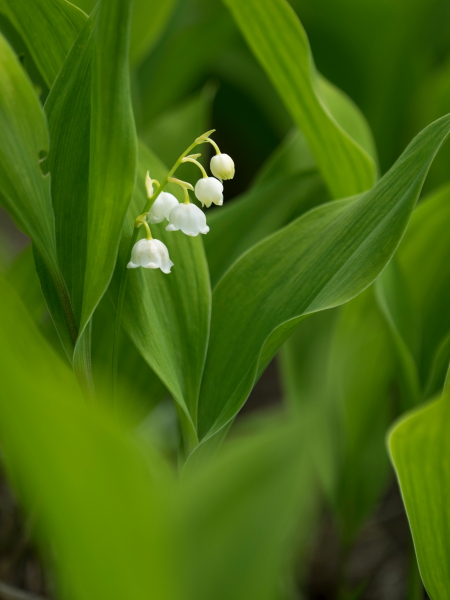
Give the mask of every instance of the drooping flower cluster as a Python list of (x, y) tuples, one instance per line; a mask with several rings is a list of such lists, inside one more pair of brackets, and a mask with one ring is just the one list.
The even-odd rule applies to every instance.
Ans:
[[(233, 179), (235, 172), (234, 163), (230, 156), (221, 153), (219, 147), (209, 136), (215, 130), (211, 130), (199, 137), (178, 160), (168, 175), (161, 184), (150, 177), (148, 171), (145, 180), (145, 184), (148, 200), (141, 215), (136, 219), (135, 227), (145, 226), (147, 232), (146, 239), (142, 239), (135, 243), (132, 249), (130, 261), (126, 267), (131, 268), (141, 267), (152, 269), (160, 268), (162, 272), (169, 273), (173, 264), (169, 257), (169, 252), (164, 243), (157, 239), (153, 239), (149, 224), (160, 223), (167, 219), (166, 231), (180, 231), (189, 236), (195, 236), (208, 233), (209, 229), (206, 223), (206, 217), (203, 211), (190, 201), (189, 190), (193, 191), (203, 207), (209, 208), (213, 203), (220, 207), (223, 203), (223, 180)], [(191, 184), (172, 177), (178, 167), (183, 163), (194, 163), (201, 171), (203, 177), (196, 182), (195, 189)], [(216, 149), (216, 155), (211, 160), (210, 167), (214, 177), (209, 177), (204, 168), (197, 160), (200, 154), (188, 154), (194, 147), (204, 143), (210, 143)], [(183, 189), (184, 195), (184, 202), (180, 204), (174, 195), (162, 190), (169, 183), (175, 183)], [(153, 184), (158, 187), (155, 193)]]

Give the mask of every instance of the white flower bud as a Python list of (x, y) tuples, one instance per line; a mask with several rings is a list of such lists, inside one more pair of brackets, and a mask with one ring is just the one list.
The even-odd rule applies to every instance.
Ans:
[(170, 273), (173, 263), (170, 259), (167, 247), (160, 240), (154, 239), (140, 239), (134, 246), (132, 250), (131, 261), (128, 263), (127, 268), (137, 268), (141, 266), (148, 269), (155, 269), (160, 268), (163, 273)]
[(233, 179), (235, 174), (235, 166), (233, 161), (229, 155), (225, 154), (218, 154), (211, 159), (210, 166), (211, 171), (215, 177), (220, 179), (225, 180)]
[(210, 207), (212, 203), (221, 206), (223, 203), (223, 185), (219, 180), (213, 177), (206, 177), (208, 178), (203, 178), (198, 181), (195, 187), (195, 194), (197, 198), (202, 204), (203, 206)]
[(161, 192), (153, 204), (149, 212), (147, 219), (148, 223), (160, 223), (165, 219), (169, 220), (170, 211), (179, 203), (175, 196), (170, 193), (166, 192)]
[(147, 171), (145, 179), (145, 187), (146, 189), (148, 199), (149, 197), (150, 199), (153, 194), (153, 185), (152, 180), (150, 177), (149, 171)]
[(209, 228), (206, 224), (206, 218), (203, 212), (196, 206), (190, 203), (179, 204), (172, 209), (169, 218), (169, 224), (166, 228), (167, 231), (173, 231), (180, 230), (187, 235), (192, 236), (196, 236), (200, 233), (204, 234), (208, 233)]

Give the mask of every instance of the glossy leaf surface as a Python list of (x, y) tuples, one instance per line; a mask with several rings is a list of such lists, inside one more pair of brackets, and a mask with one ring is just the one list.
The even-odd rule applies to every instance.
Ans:
[[(202, 437), (216, 432), (233, 417), (245, 401), (258, 372), (269, 360), (302, 316), (344, 303), (362, 291), (379, 275), (394, 253), (403, 235), (432, 160), (450, 131), (450, 116), (434, 122), (416, 137), (397, 162), (373, 189), (356, 198), (330, 203), (314, 209), (279, 232), (257, 245), (234, 264), (215, 290), (213, 298), (211, 333), (200, 402), (200, 429)], [(222, 382), (218, 389), (216, 381)]]

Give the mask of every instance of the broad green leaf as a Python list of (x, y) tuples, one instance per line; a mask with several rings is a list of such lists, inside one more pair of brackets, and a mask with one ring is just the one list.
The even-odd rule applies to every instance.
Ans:
[[(209, 328), (211, 294), (207, 265), (201, 238), (186, 236), (180, 232), (166, 232), (164, 223), (152, 226), (153, 235), (167, 245), (173, 265), (171, 273), (167, 275), (158, 270), (134, 269), (129, 272), (122, 323), (125, 330), (144, 358), (158, 377), (164, 384), (192, 423), (196, 423), (198, 391), (205, 358)], [(125, 265), (130, 261), (129, 246), (135, 219), (141, 213), (146, 202), (144, 182), (147, 169), (153, 178), (162, 180), (168, 171), (144, 145), (140, 143), (137, 186), (129, 209), (120, 249), (118, 264), (111, 287), (111, 299), (116, 304), (121, 279)], [(178, 186), (174, 186), (173, 193), (179, 195)]]
[(199, 428), (201, 437), (215, 433), (235, 416), (249, 394), (256, 377), (302, 318), (309, 314), (345, 303), (365, 289), (379, 275), (394, 253), (403, 235), (434, 156), (450, 131), (450, 117), (446, 116), (432, 124), (417, 136), (392, 168), (373, 189), (357, 197), (326, 204), (311, 211), (256, 246), (239, 259), (227, 273), (214, 291), (210, 340), (199, 405)]
[(375, 177), (375, 167), (371, 157), (356, 140), (352, 139), (326, 109), (322, 100), (323, 88), (317, 77), (307, 37), (299, 20), (286, 0), (251, 0), (244, 2), (237, 0), (223, 0), (230, 9), (237, 24), (254, 53), (266, 71), (284, 102), (296, 124), (304, 134), (324, 178), (333, 196), (342, 197), (362, 192), (373, 185)]
[(44, 168), (51, 173), (52, 183), (52, 198), (56, 229), (56, 242), (59, 262), (67, 285), (76, 319), (79, 325), (81, 315), (86, 265), (87, 217), (90, 173), (89, 175), (91, 124), (91, 65), (93, 53), (93, 32), (96, 16), (91, 16), (76, 40), (51, 90), (45, 105), (51, 141), (50, 152)]
[(87, 18), (83, 11), (65, 0), (0, 0), (0, 11), (6, 14), (25, 42), (44, 80), (50, 89), (60, 70), (68, 53)]
[(94, 30), (94, 50), (92, 66), (91, 111), (91, 135), (89, 173), (89, 196), (87, 216), (87, 241), (84, 295), (80, 330), (84, 328), (110, 282), (116, 261), (122, 227), (134, 187), (136, 172), (136, 137), (130, 95), (128, 60), (129, 27), (131, 16), (131, 0), (117, 0), (110, 2), (101, 1)]
[(122, 599), (129, 596), (138, 599), (153, 597), (165, 599), (180, 597), (169, 588), (176, 582), (168, 576), (169, 563), (167, 556), (169, 537), (165, 509), (169, 482), (156, 457), (144, 456), (119, 423), (100, 411), (86, 406), (72, 374), (47, 345), (36, 329), (19, 299), (7, 284), (0, 282), (0, 374), (2, 382), (0, 405), (0, 436), (3, 456), (16, 490), (25, 507), (36, 515), (39, 540), (54, 563), (61, 595), (79, 600)]
[(247, 249), (285, 225), (295, 216), (319, 204), (328, 198), (319, 177), (315, 171), (309, 171), (262, 186), (258, 186), (219, 210), (213, 210), (208, 220), (211, 229), (204, 241), (213, 288), (224, 273)]
[(450, 596), (450, 532), (448, 514), (448, 501), (450, 482), (448, 463), (450, 452), (450, 437), (448, 433), (448, 425), (450, 414), (450, 399), (447, 392), (440, 400), (435, 401), (403, 418), (393, 429), (389, 438), (389, 448), (398, 479), (412, 533), (421, 576), (428, 594), (432, 600), (447, 600)]
[(269, 424), (229, 442), (217, 459), (188, 479), (181, 482), (181, 518), (177, 527), (181, 532), (184, 543), (179, 546), (184, 559), (179, 574), (186, 599), (207, 600), (214, 598), (218, 600), (266, 600), (275, 598), (283, 577), (285, 568), (293, 553), (293, 545), (298, 535), (305, 527), (309, 514), (309, 495), (304, 492), (315, 484), (309, 445), (312, 441), (308, 435), (309, 421), (287, 423), (283, 420), (272, 417)]
[(2, 81), (2, 91), (0, 95), (0, 130), (1, 134), (0, 153), (0, 191), (2, 202), (13, 217), (18, 226), (31, 238), (38, 258), (44, 265), (49, 288), (55, 289), (52, 314), (66, 352), (70, 357), (77, 332), (68, 294), (57, 260), (55, 237), (55, 228), (50, 193), (50, 176), (44, 176), (38, 163), (46, 156), (49, 146), (48, 132), (44, 115), (33, 87), (21, 67), (13, 52), (4, 39), (0, 35), (0, 77)]

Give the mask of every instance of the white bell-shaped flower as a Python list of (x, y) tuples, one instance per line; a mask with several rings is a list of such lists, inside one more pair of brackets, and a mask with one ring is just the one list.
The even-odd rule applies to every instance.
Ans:
[(226, 180), (233, 179), (235, 174), (235, 167), (234, 162), (229, 155), (220, 153), (215, 156), (211, 159), (210, 166), (211, 171), (215, 177), (222, 180)]
[(170, 259), (167, 247), (160, 240), (154, 239), (140, 239), (134, 246), (132, 250), (131, 261), (128, 263), (127, 268), (137, 268), (141, 266), (148, 269), (155, 269), (160, 268), (163, 273), (170, 273), (173, 263)]
[(205, 234), (210, 230), (206, 223), (206, 218), (203, 212), (196, 206), (190, 203), (181, 203), (172, 209), (169, 218), (169, 224), (166, 228), (167, 231), (173, 231), (180, 230), (187, 235), (192, 236), (196, 236), (200, 233)]
[(161, 222), (165, 219), (169, 220), (169, 216), (171, 211), (178, 203), (178, 201), (174, 195), (170, 193), (166, 192), (161, 192), (153, 204), (148, 214), (147, 221), (152, 224)]
[(219, 180), (213, 177), (207, 177), (199, 180), (195, 187), (195, 194), (197, 198), (202, 204), (203, 206), (210, 207), (212, 203), (221, 206), (223, 203), (223, 185)]

